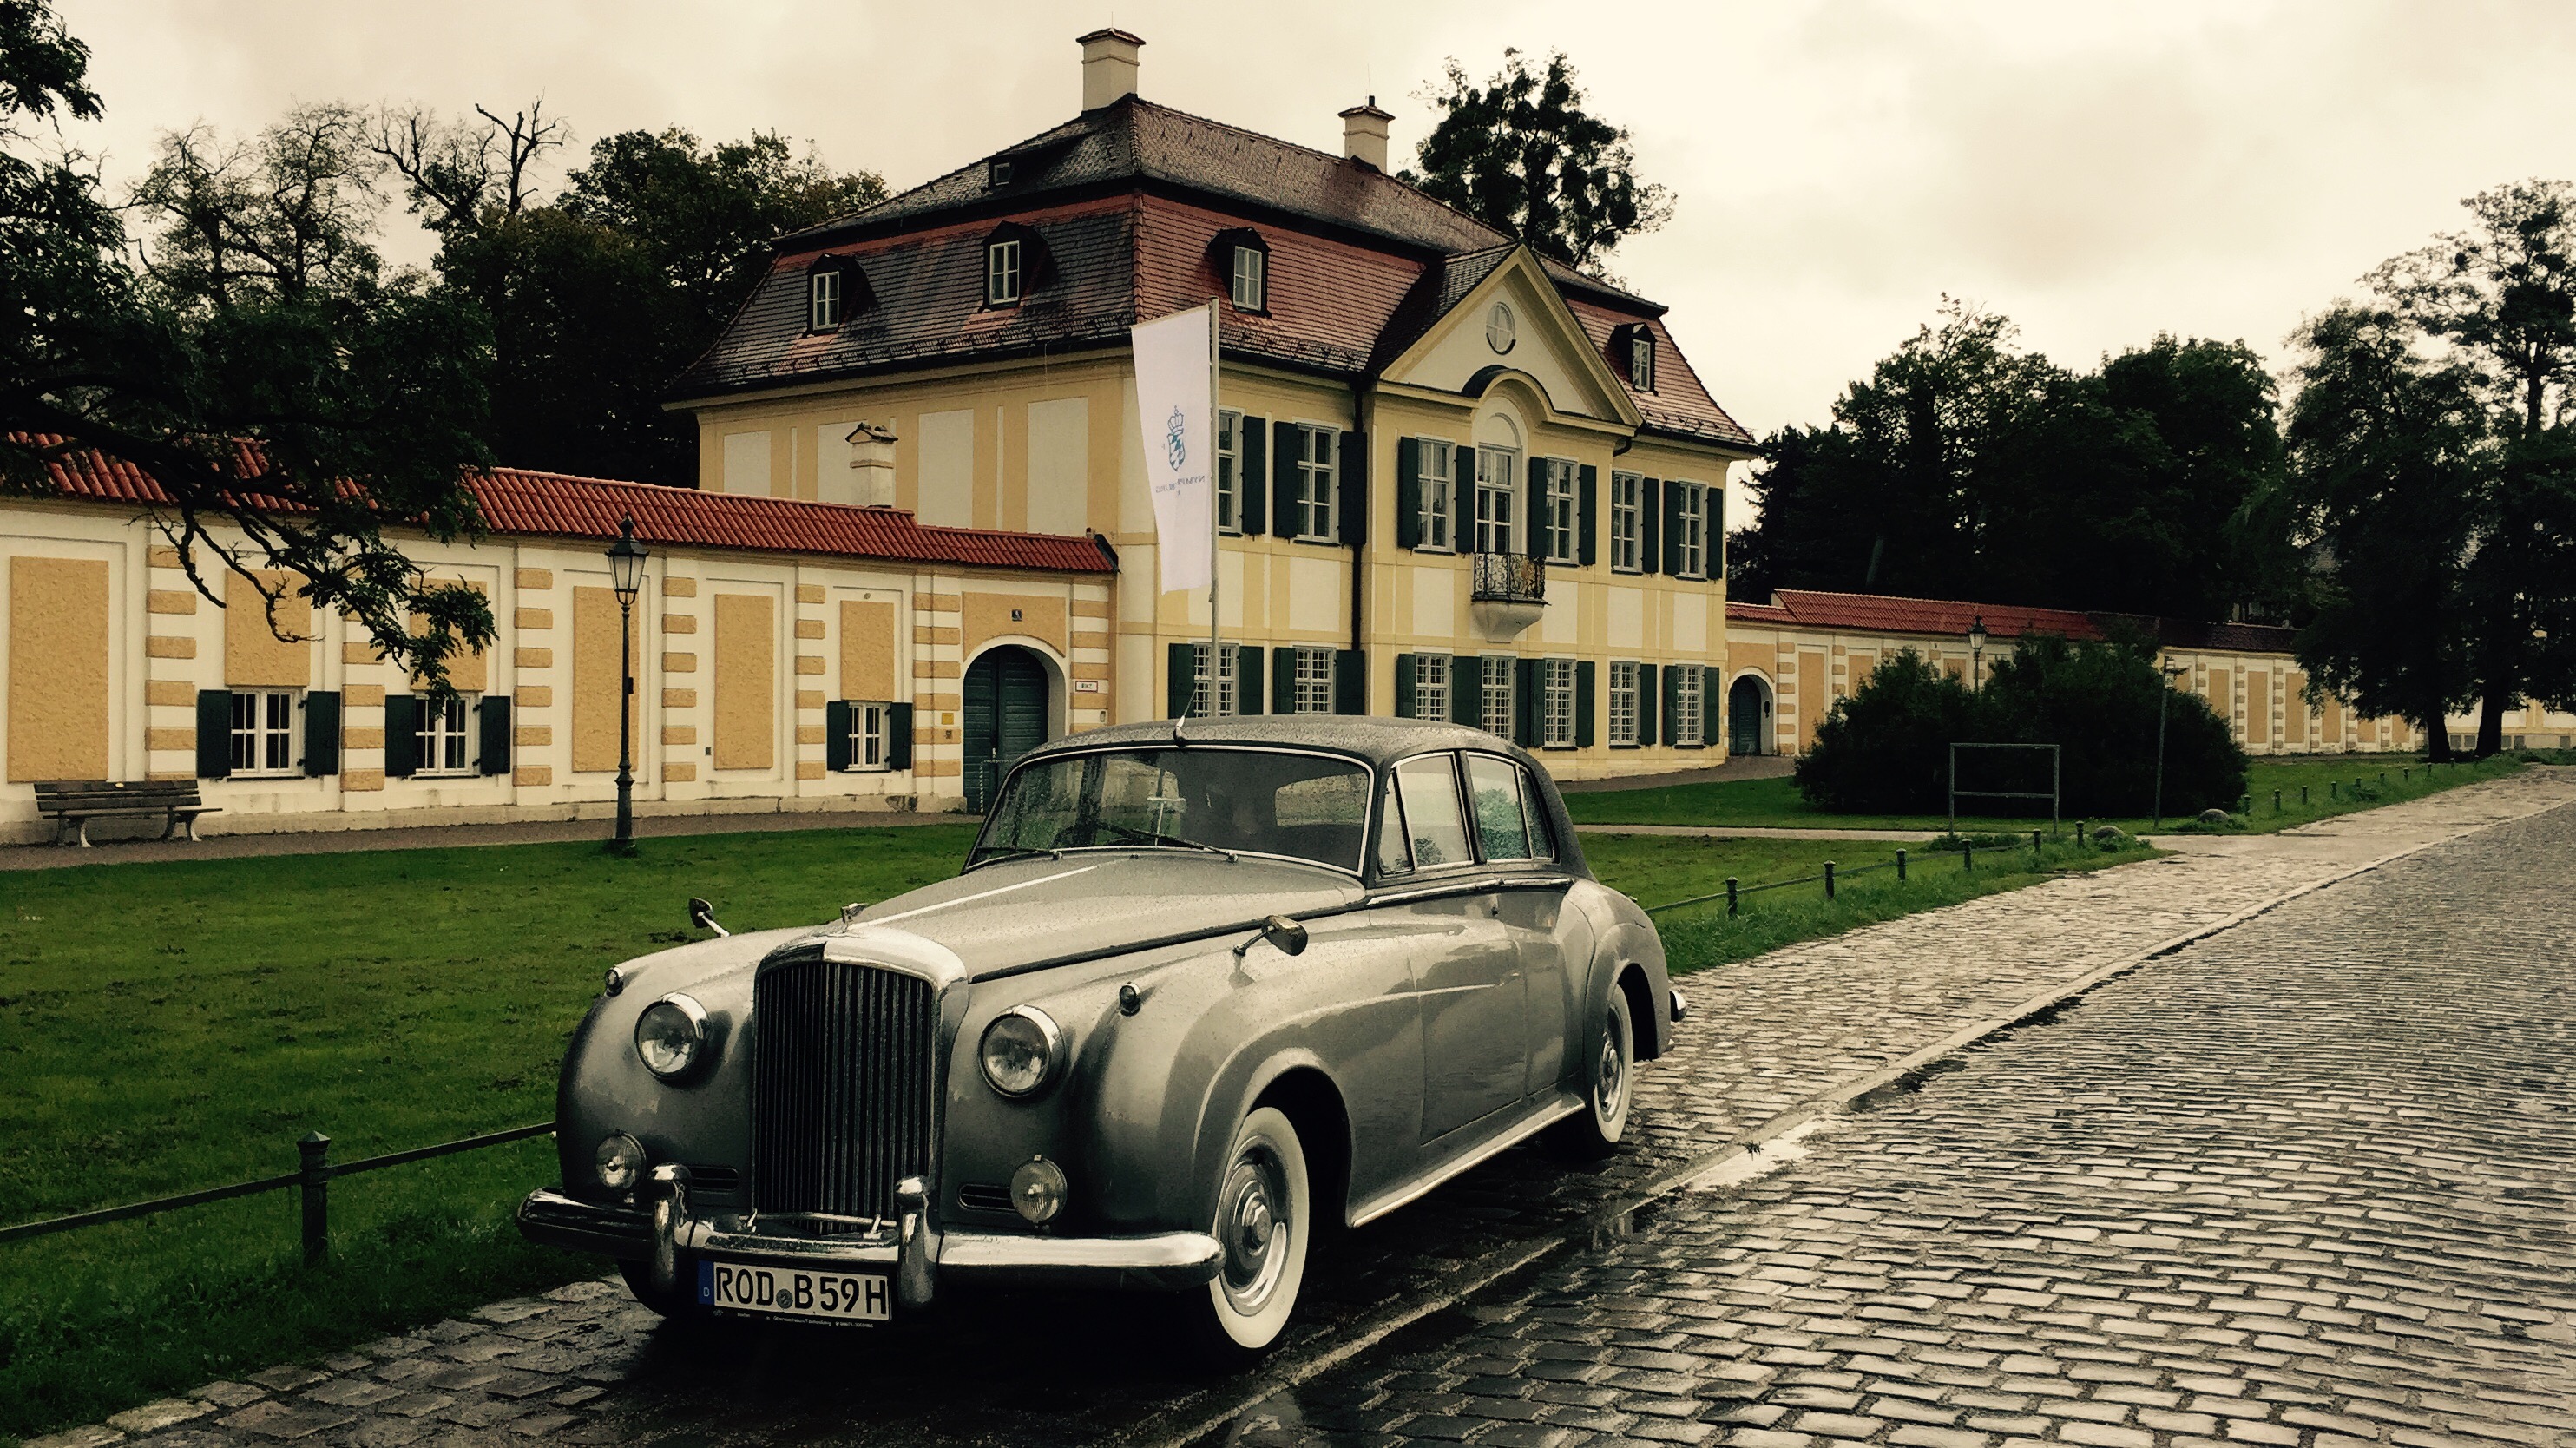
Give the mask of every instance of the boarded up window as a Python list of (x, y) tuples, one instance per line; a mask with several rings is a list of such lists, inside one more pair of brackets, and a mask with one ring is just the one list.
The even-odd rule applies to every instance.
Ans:
[(13, 782), (59, 779), (101, 779), (107, 777), (109, 754), (109, 566), (106, 561), (24, 557), (11, 559), (8, 691), (8, 779)]
[(848, 700), (894, 701), (906, 696), (897, 693), (897, 605), (891, 602), (846, 600), (841, 607), (841, 697)]
[(282, 591), (272, 614), (259, 588), (237, 575), (225, 582), (226, 650), (224, 681), (228, 687), (304, 688), (311, 684), (314, 624), (310, 601), (294, 591), (298, 580), (284, 573), (264, 570), (258, 574), (262, 587)]
[(1080, 534), (1088, 516), (1089, 467), (1088, 463), (1089, 435), (1086, 399), (1078, 397), (1037, 402), (1028, 405), (1027, 515), (1029, 531), (1056, 534)]
[(1827, 656), (1820, 652), (1802, 652), (1797, 657), (1798, 742), (1801, 753), (1813, 745), (1818, 727), (1833, 701), (1829, 683)]
[[(618, 768), (619, 750), (618, 700), (623, 681), (617, 649), (622, 618), (614, 590), (594, 585), (573, 589), (572, 730), (572, 769), (577, 772), (613, 772)], [(640, 746), (640, 717), (629, 700), (629, 726), (638, 730), (637, 742)], [(630, 638), (626, 663), (632, 668), (638, 656), (638, 643)]]
[(2309, 710), (2304, 696), (2305, 676), (2291, 672), (2284, 679), (2284, 729), (2285, 747), (2292, 750), (2303, 750), (2308, 746)]
[(2246, 741), (2256, 745), (2268, 744), (2271, 737), (2270, 676), (2267, 671), (2252, 671), (2247, 676)]
[[(451, 654), (447, 662), (448, 678), (453, 689), (463, 694), (481, 694), (489, 690), (489, 668), (485, 650)], [(407, 627), (417, 634), (425, 627), (423, 615), (413, 614), (407, 619)], [(476, 593), (488, 595), (489, 589), (481, 582), (463, 581), (464, 586)], [(453, 586), (461, 581), (452, 578), (428, 580), (430, 587)], [(422, 683), (416, 676), (413, 682), (418, 687)]]
[(771, 769), (776, 765), (776, 648), (773, 599), (763, 595), (721, 594), (714, 597), (714, 767), (718, 769)]

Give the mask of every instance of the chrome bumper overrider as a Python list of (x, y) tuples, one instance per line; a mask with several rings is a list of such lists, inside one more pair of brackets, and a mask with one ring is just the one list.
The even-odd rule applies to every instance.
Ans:
[(915, 1310), (930, 1304), (938, 1277), (1018, 1285), (1173, 1290), (1203, 1285), (1218, 1273), (1220, 1244), (1205, 1232), (1173, 1232), (1131, 1237), (1057, 1237), (933, 1229), (927, 1222), (926, 1193), (915, 1178), (898, 1188), (898, 1222), (876, 1234), (829, 1237), (778, 1234), (688, 1215), (686, 1168), (657, 1167), (642, 1206), (592, 1204), (548, 1188), (530, 1193), (516, 1216), (522, 1234), (535, 1243), (651, 1264), (658, 1284), (676, 1290), (682, 1254), (787, 1266), (867, 1268), (891, 1273), (900, 1305)]

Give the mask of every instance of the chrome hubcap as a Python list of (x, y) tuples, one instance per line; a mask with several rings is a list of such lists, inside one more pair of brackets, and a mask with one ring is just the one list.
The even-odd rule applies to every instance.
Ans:
[(1266, 1146), (1256, 1144), (1246, 1149), (1229, 1172), (1221, 1200), (1217, 1232), (1224, 1250), (1221, 1281), (1225, 1295), (1235, 1311), (1249, 1315), (1260, 1311), (1280, 1282), (1287, 1256), (1282, 1236), (1294, 1226), (1286, 1217), (1288, 1203), (1284, 1175), (1276, 1158)]
[(1606, 1123), (1617, 1119), (1623, 1106), (1626, 1080), (1624, 1050), (1613, 1021), (1605, 1032), (1599, 1060), (1596, 1069), (1596, 1109), (1601, 1120)]

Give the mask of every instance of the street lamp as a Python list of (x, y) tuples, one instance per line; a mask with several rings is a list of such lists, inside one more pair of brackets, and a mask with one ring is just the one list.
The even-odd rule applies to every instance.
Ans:
[(1989, 636), (1980, 614), (1975, 616), (1967, 636), (1972, 652), (1972, 692), (1979, 691), (1981, 676), (1981, 655)]
[(613, 852), (624, 855), (633, 851), (631, 736), (635, 687), (631, 640), (632, 607), (639, 593), (648, 552), (637, 538), (631, 515), (621, 519), (619, 536), (605, 552), (611, 567), (613, 587), (621, 609), (621, 667), (620, 756), (617, 780), (617, 817)]
[(2161, 792), (2165, 753), (2167, 707), (2172, 693), (2171, 680), (2188, 671), (2186, 667), (2171, 664), (2168, 658), (2160, 658), (2158, 665), (2160, 681), (2158, 742), (2154, 777), (2153, 826), (2161, 826)]

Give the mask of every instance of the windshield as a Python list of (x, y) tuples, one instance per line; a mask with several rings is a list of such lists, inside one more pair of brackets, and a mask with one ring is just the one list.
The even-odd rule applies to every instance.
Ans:
[(1012, 774), (968, 865), (1016, 853), (1124, 846), (1201, 847), (1295, 857), (1354, 872), (1360, 868), (1369, 780), (1367, 768), (1349, 760), (1286, 752), (1197, 746), (1092, 752), (1033, 763)]

